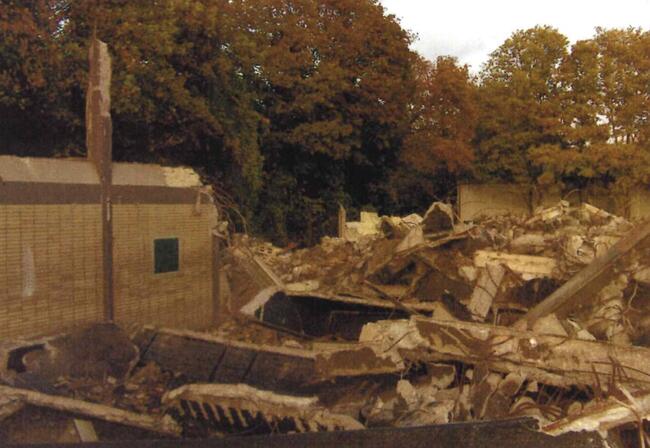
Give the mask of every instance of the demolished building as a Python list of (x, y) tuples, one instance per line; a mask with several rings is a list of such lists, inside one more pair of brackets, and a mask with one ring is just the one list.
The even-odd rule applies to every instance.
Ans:
[[(366, 432), (365, 441), (383, 434), (386, 440), (419, 428), (433, 435), (450, 423), (468, 425), (451, 427), (448, 438), (502, 431), (514, 437), (523, 426), (532, 437), (513, 446), (543, 446), (551, 440), (559, 446), (636, 446), (644, 433), (650, 379), (647, 310), (650, 305), (647, 252), (650, 224), (630, 222), (588, 205), (573, 208), (563, 202), (529, 216), (508, 216), (459, 224), (444, 204), (434, 204), (426, 217), (401, 229), (398, 218), (378, 220), (377, 232), (348, 239), (327, 237), (316, 247), (288, 251), (236, 234), (222, 256), (221, 275), (226, 280), (222, 324), (203, 332), (149, 327), (134, 328), (127, 334), (118, 329), (86, 329), (87, 333), (5, 344), (2, 353), (3, 426), (18, 434), (25, 414), (44, 408), (68, 415), (71, 421), (93, 422), (104, 440), (115, 440), (101, 425), (123, 428), (130, 437), (223, 438), (235, 444), (243, 437), (264, 436), (269, 444), (296, 443), (277, 434), (303, 433), (314, 446), (327, 446), (332, 431), (352, 441), (357, 431)], [(76, 341), (95, 338), (97, 348), (113, 340), (97, 359), (74, 348)], [(481, 435), (465, 446), (485, 446)], [(56, 362), (69, 352), (75, 361)]]
[[(7, 325), (0, 346), (0, 440), (3, 444), (114, 441), (176, 447), (208, 440), (211, 446), (421, 446), (435, 440), (446, 446), (552, 446), (618, 447), (645, 446), (650, 397), (650, 297), (649, 222), (634, 223), (588, 204), (573, 206), (563, 200), (530, 213), (510, 213), (460, 223), (451, 204), (434, 203), (423, 216), (383, 217), (365, 212), (359, 223), (347, 223), (342, 209), (338, 238), (324, 238), (317, 247), (285, 250), (246, 235), (228, 235), (223, 252), (215, 256), (216, 212), (207, 192), (193, 174), (164, 168), (113, 164), (105, 137), (109, 128), (105, 71), (95, 64), (91, 74), (89, 134), (90, 161), (46, 161), (6, 158), (0, 162), (17, 167), (2, 174), (0, 236), (5, 252)], [(85, 239), (49, 237), (49, 218), (60, 227), (68, 225), (66, 212), (84, 233)], [(11, 319), (53, 312), (56, 319), (40, 329), (46, 336), (30, 337), (36, 321)], [(90, 52), (106, 63), (106, 49), (96, 41)], [(76, 289), (88, 292), (92, 313), (86, 316), (86, 304)], [(78, 166), (77, 175), (69, 176), (63, 164)], [(35, 190), (46, 204), (28, 202)], [(50, 255), (66, 259), (54, 268)]]

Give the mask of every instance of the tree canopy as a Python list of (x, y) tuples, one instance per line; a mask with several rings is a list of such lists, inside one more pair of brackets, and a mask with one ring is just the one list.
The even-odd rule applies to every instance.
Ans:
[(84, 101), (87, 71), (87, 45), (93, 34), (108, 43), (113, 59), (112, 110), (114, 125), (114, 155), (119, 160), (191, 165), (233, 198), (251, 228), (280, 242), (298, 239), (308, 243), (335, 230), (339, 202), (353, 212), (369, 206), (389, 214), (424, 210), (432, 200), (453, 197), (458, 181), (506, 181), (581, 187), (594, 184), (624, 189), (650, 181), (650, 33), (639, 29), (597, 29), (592, 38), (573, 43), (553, 27), (541, 26), (515, 32), (494, 52), (476, 77), (449, 55), (429, 62), (409, 49), (414, 37), (375, 0), (157, 0), (153, 3), (122, 0), (8, 0), (0, 3), (0, 152), (41, 156), (82, 156), (84, 152)]

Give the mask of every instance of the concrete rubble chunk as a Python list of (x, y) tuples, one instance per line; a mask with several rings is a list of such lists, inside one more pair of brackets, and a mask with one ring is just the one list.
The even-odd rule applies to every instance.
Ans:
[(489, 262), (481, 272), (479, 276), (477, 284), (472, 294), (468, 307), (473, 319), (477, 321), (484, 321), (497, 295), (506, 271), (500, 264)]
[(422, 228), (425, 234), (435, 234), (441, 232), (452, 231), (454, 227), (454, 212), (452, 206), (448, 204), (440, 202), (435, 202), (430, 207), (425, 214), (421, 223)]

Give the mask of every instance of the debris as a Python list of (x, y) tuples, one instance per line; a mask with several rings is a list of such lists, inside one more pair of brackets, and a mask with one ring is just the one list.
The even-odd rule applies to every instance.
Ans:
[(362, 211), (360, 214), (360, 221), (356, 222), (346, 222), (344, 235), (348, 241), (356, 241), (364, 237), (375, 236), (380, 233), (380, 228), (381, 220), (377, 213), (373, 212), (366, 212)]
[(505, 274), (505, 269), (499, 264), (490, 262), (486, 264), (479, 277), (478, 282), (473, 292), (467, 309), (472, 313), (472, 318), (477, 321), (484, 321), (495, 299), (500, 286)]
[(79, 419), (74, 419), (73, 421), (76, 430), (79, 436), (81, 442), (97, 442), (99, 439), (91, 421)]
[[(399, 428), (419, 428), (434, 424), (461, 424), (475, 420), (498, 420), (479, 427), (489, 432), (501, 427), (509, 434), (520, 434), (502, 420), (524, 416), (535, 419), (549, 434), (561, 434), (557, 439), (526, 428), (530, 440), (574, 441), (582, 446), (604, 446), (604, 439), (594, 433), (564, 433), (579, 430), (620, 432), (639, 424), (639, 416), (650, 415), (644, 401), (650, 386), (650, 317), (650, 258), (644, 249), (650, 223), (633, 228), (629, 222), (590, 206), (573, 207), (565, 202), (537, 211), (532, 217), (494, 216), (468, 224), (456, 224), (452, 207), (441, 203), (432, 204), (424, 218), (414, 214), (403, 218), (363, 212), (358, 223), (346, 223), (344, 208), (339, 212), (339, 238), (323, 238), (319, 246), (277, 248), (269, 243), (236, 234), (223, 239), (230, 244), (219, 257), (223, 288), (221, 325), (204, 333), (146, 327), (124, 332), (115, 326), (105, 325), (32, 341), (0, 341), (0, 378), (18, 391), (41, 393), (49, 407), (92, 421), (101, 437), (102, 422), (93, 415), (97, 406), (139, 417), (160, 428), (165, 415), (176, 419), (171, 432), (188, 437), (229, 436), (364, 428), (369, 436), (380, 427), (391, 435)], [(0, 395), (0, 423), (13, 421), (31, 410), (22, 392)], [(67, 416), (63, 422), (84, 439), (93, 440), (92, 428)], [(60, 400), (71, 400), (86, 413), (70, 411)]]
[(574, 308), (583, 301), (590, 298), (607, 284), (611, 279), (614, 266), (617, 261), (634, 249), (639, 247), (650, 235), (650, 221), (641, 224), (610, 248), (605, 255), (597, 259), (572, 278), (544, 301), (529, 311), (517, 324), (530, 327), (534, 321), (547, 314), (557, 312), (567, 304)]
[(390, 239), (400, 239), (405, 237), (411, 230), (419, 227), (422, 222), (423, 218), (417, 214), (412, 214), (403, 218), (399, 217), (387, 217), (385, 216), (381, 218), (381, 230), (386, 237)]
[(547, 433), (555, 436), (572, 432), (592, 431), (605, 432), (613, 428), (629, 423), (635, 423), (650, 418), (650, 395), (646, 392), (633, 394), (626, 389), (621, 388), (622, 399), (611, 398), (601, 403), (594, 403), (585, 408), (582, 413), (571, 415), (563, 419), (545, 425), (542, 430)]
[(0, 396), (0, 422), (11, 416), (20, 410), (24, 407), (24, 402), (20, 399), (15, 397), (5, 396)]
[(154, 362), (163, 369), (185, 377), (187, 382), (246, 383), (253, 386), (281, 392), (294, 391), (313, 382), (316, 375), (314, 363), (315, 352), (307, 349), (264, 345), (231, 340), (216, 336), (192, 332), (162, 329), (144, 328), (137, 338), (143, 362)]
[(276, 394), (272, 392), (256, 389), (244, 384), (232, 385), (210, 384), (191, 384), (169, 392), (163, 400), (166, 406), (174, 408), (180, 420), (190, 419), (223, 432), (275, 433), (355, 430), (364, 429), (363, 425), (349, 416), (331, 413), (320, 405), (317, 397), (300, 397)]
[(448, 204), (437, 202), (432, 204), (425, 214), (421, 222), (421, 226), (425, 234), (436, 234), (442, 232), (454, 230), (454, 213), (452, 207)]
[(138, 361), (138, 350), (123, 330), (113, 324), (92, 324), (80, 328), (63, 335), (32, 341), (28, 344), (17, 343), (13, 345), (9, 341), (3, 349), (4, 355), (0, 357), (6, 359), (5, 369), (0, 369), (0, 372), (6, 381), (29, 388), (42, 388), (55, 383), (59, 377), (78, 378), (92, 378), (96, 380), (102, 380), (108, 377), (118, 378), (121, 382), (131, 371)]
[[(394, 363), (394, 371), (401, 371), (411, 361), (417, 360), (431, 362), (449, 361), (470, 364), (485, 363), (493, 372), (510, 373), (514, 370), (529, 379), (559, 387), (584, 386), (596, 386), (601, 382), (616, 381), (620, 384), (650, 385), (650, 367), (645, 360), (650, 356), (650, 349), (639, 347), (626, 347), (597, 342), (574, 339), (563, 336), (538, 334), (505, 327), (458, 321), (441, 321), (413, 316), (409, 321), (391, 321), (369, 324), (362, 332), (361, 344), (355, 348), (346, 348), (337, 353), (328, 353), (328, 357), (337, 359), (337, 364), (332, 370), (345, 371), (354, 369), (355, 353), (374, 353), (378, 360)], [(346, 360), (353, 365), (344, 365)]]
[(163, 435), (177, 437), (181, 435), (181, 428), (168, 416), (161, 418), (138, 414), (107, 406), (69, 398), (49, 395), (38, 392), (4, 386), (0, 386), (0, 396), (20, 400), (27, 404), (35, 406), (49, 408), (81, 415), (88, 417), (142, 429)]
[(546, 278), (555, 277), (557, 270), (557, 264), (554, 259), (546, 257), (519, 255), (479, 250), (474, 254), (474, 265), (479, 268), (484, 268), (490, 263), (506, 265), (512, 271), (520, 275), (525, 280), (531, 280), (535, 278)]

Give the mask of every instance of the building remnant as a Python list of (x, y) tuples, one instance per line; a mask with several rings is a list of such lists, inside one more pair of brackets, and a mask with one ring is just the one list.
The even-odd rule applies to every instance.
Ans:
[(137, 428), (168, 436), (178, 437), (181, 433), (180, 426), (170, 417), (166, 416), (160, 419), (146, 415), (142, 415), (107, 406), (69, 398), (50, 395), (28, 390), (8, 387), (0, 385), (0, 396), (21, 401), (26, 404), (53, 409), (94, 418)]
[(0, 338), (35, 336), (59, 332), (88, 323), (101, 322), (152, 324), (183, 328), (206, 329), (213, 325), (217, 300), (212, 230), (217, 226), (218, 214), (210, 194), (194, 169), (143, 164), (113, 163), (111, 153), (110, 80), (110, 58), (105, 44), (93, 38), (90, 47), (90, 72), (86, 108), (87, 158), (37, 158), (0, 156), (0, 270), (0, 322)]

